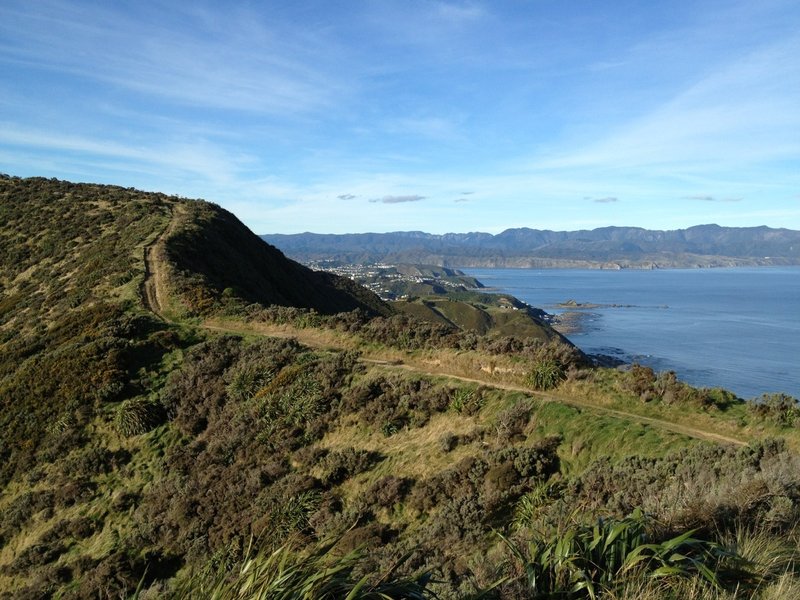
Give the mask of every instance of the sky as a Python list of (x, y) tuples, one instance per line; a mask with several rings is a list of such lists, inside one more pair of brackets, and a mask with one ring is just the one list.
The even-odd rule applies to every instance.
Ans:
[(480, 231), (495, 233), (514, 227), (571, 230), (617, 225), (671, 230), (701, 224), (800, 228), (800, 4), (795, 0), (552, 1), (280, 0), (243, 2), (4, 0), (0, 5), (0, 172), (22, 177), (36, 176), (119, 185), (213, 201), (230, 210), (256, 233), (427, 231), (433, 233)]

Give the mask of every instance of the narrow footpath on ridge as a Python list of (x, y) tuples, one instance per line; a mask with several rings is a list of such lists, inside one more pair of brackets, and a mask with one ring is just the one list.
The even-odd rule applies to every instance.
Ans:
[[(615, 417), (651, 426), (701, 440), (743, 446), (747, 445), (746, 441), (720, 434), (691, 427), (656, 418), (604, 407), (575, 398), (560, 398), (517, 385), (484, 379), (461, 376), (429, 365), (411, 364), (399, 361), (394, 357), (361, 358), (360, 362), (380, 369), (405, 371), (424, 376), (438, 377), (510, 391), (521, 392), (543, 401), (558, 403), (602, 415)], [(143, 306), (167, 323), (173, 323), (164, 313), (168, 297), (165, 269), (166, 262), (165, 241), (177, 228), (183, 210), (180, 205), (173, 205), (170, 222), (154, 242), (144, 248), (144, 278), (141, 288)], [(288, 329), (284, 327), (263, 327), (258, 330), (243, 323), (239, 328), (227, 323), (223, 325), (205, 321), (200, 326), (207, 330), (238, 335), (258, 335), (266, 337), (293, 338), (311, 348), (344, 350), (353, 348), (335, 347), (329, 339), (316, 333), (314, 329)]]
[(170, 219), (167, 225), (158, 237), (150, 244), (144, 247), (143, 253), (144, 265), (144, 278), (141, 288), (142, 302), (145, 308), (167, 323), (173, 322), (163, 313), (168, 297), (165, 284), (166, 276), (164, 269), (166, 262), (165, 241), (176, 230), (178, 223), (178, 216), (184, 214), (183, 207), (178, 204), (170, 205)]

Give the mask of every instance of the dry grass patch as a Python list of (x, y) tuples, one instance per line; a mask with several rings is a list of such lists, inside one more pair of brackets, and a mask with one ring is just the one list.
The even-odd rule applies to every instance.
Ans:
[(381, 432), (359, 425), (346, 425), (326, 434), (318, 446), (332, 451), (350, 448), (380, 453), (387, 457), (369, 473), (376, 475), (392, 475), (404, 477), (425, 478), (440, 471), (464, 456), (475, 451), (467, 446), (459, 446), (446, 453), (440, 448), (442, 437), (449, 434), (468, 437), (479, 428), (475, 418), (449, 413), (433, 415), (425, 427), (410, 429), (404, 429), (388, 437), (384, 436)]
[(355, 350), (360, 348), (360, 341), (354, 337), (331, 329), (317, 328), (300, 328), (287, 324), (278, 324), (263, 322), (247, 322), (237, 319), (227, 319), (223, 317), (215, 317), (203, 320), (202, 327), (210, 330), (252, 336), (262, 336), (289, 339), (294, 338), (304, 345), (314, 348), (324, 348), (340, 350)]

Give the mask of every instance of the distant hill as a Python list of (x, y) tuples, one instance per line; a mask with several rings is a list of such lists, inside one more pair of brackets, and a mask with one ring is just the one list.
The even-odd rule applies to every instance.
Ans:
[(260, 236), (298, 261), (337, 260), (354, 263), (374, 262), (431, 264), (448, 267), (625, 268), (698, 267), (775, 265), (800, 265), (800, 231), (764, 227), (732, 228), (715, 225), (700, 225), (686, 229), (669, 231), (648, 230), (632, 227), (608, 227), (591, 230), (571, 231), (554, 231), (523, 228), (508, 229), (497, 235), (485, 233), (451, 233), (440, 235), (417, 232), (368, 233), (339, 235), (306, 233), (290, 235), (274, 234)]

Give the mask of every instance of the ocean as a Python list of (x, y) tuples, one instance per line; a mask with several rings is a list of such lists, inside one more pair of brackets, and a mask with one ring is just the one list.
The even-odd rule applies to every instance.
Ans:
[(764, 267), (672, 270), (603, 270), (461, 269), (495, 291), (508, 293), (529, 304), (556, 315), (575, 310), (557, 306), (569, 300), (597, 306), (579, 310), (579, 331), (566, 336), (587, 353), (612, 355), (627, 362), (635, 361), (660, 371), (673, 370), (683, 380), (695, 386), (727, 388), (743, 398), (754, 398), (764, 393), (783, 392), (800, 399), (800, 267)]

